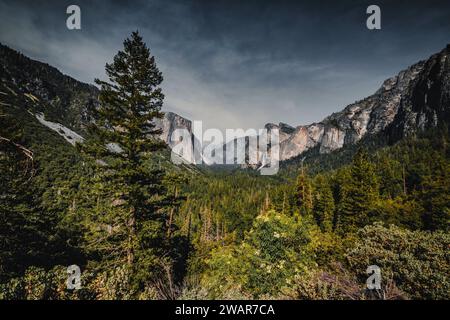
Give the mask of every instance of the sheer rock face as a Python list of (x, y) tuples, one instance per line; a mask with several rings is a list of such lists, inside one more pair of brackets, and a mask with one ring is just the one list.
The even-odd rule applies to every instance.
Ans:
[(278, 125), (271, 123), (269, 123), (264, 127), (268, 130), (275, 128), (279, 130), (279, 139), (280, 143), (284, 141), (290, 137), (295, 130), (295, 128), (287, 124), (283, 123), (281, 123)]
[(290, 134), (283, 129), (284, 124), (277, 125), (271, 124), (265, 128), (272, 129), (276, 128), (280, 130), (280, 159), (285, 160), (297, 156), (312, 148), (317, 147), (320, 153), (327, 153), (357, 142), (367, 135), (373, 135), (384, 131), (390, 140), (397, 140), (421, 130), (437, 126), (440, 123), (448, 123), (450, 116), (450, 44), (443, 51), (430, 57), (427, 61), (422, 61), (401, 72), (397, 76), (387, 79), (376, 93), (362, 100), (349, 105), (343, 110), (329, 116), (319, 123), (296, 127)]
[(172, 141), (171, 137), (173, 133), (176, 129), (186, 129), (192, 136), (192, 123), (191, 121), (176, 114), (172, 112), (165, 112), (163, 119), (155, 119), (156, 128), (161, 129), (162, 131), (160, 138), (164, 141), (171, 147), (177, 143), (177, 141)]
[(195, 144), (195, 138), (192, 131), (192, 122), (189, 120), (175, 113), (171, 112), (165, 112), (163, 118), (154, 120), (156, 128), (161, 130), (162, 132), (159, 137), (167, 144), (170, 149), (172, 149), (184, 138), (180, 138), (178, 134), (173, 134), (176, 129), (186, 130), (189, 137), (189, 148), (182, 152), (188, 152), (185, 154), (181, 154), (177, 151), (176, 153), (187, 161), (193, 163), (199, 157), (201, 153), (196, 148), (199, 144)]
[(406, 93), (400, 103), (400, 107), (390, 128), (389, 133), (396, 139), (413, 134), (418, 130), (422, 130), (435, 127), (441, 123), (448, 123), (450, 119), (450, 45), (447, 45), (446, 49), (439, 53), (434, 55), (423, 64), (422, 71), (415, 78), (411, 86), (406, 89)]

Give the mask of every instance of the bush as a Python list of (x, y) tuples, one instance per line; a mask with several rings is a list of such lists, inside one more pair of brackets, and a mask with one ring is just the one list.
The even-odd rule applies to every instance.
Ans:
[(131, 274), (130, 269), (126, 266), (115, 268), (110, 271), (106, 271), (102, 273), (97, 275), (89, 285), (89, 287), (96, 295), (96, 299), (103, 300), (125, 300), (132, 299), (133, 295), (133, 290), (131, 290), (130, 278)]
[(239, 245), (234, 245), (213, 250), (211, 257), (207, 262), (209, 268), (204, 279), (204, 284), (210, 291), (214, 298), (220, 297), (222, 292), (239, 292), (244, 295), (248, 293), (255, 298), (277, 295), (286, 284), (286, 280), (295, 274), (300, 273), (314, 265), (313, 252), (309, 245), (311, 241), (310, 236), (310, 224), (302, 220), (298, 220), (293, 217), (278, 213), (271, 210), (257, 217), (254, 222), (252, 229), (247, 233), (244, 241)]
[(23, 276), (9, 280), (8, 282), (0, 285), (0, 299), (13, 300), (54, 300), (77, 299), (77, 295), (79, 292), (68, 290), (66, 286), (67, 275), (65, 267), (58, 266), (49, 271), (36, 267), (29, 267)]
[(401, 299), (406, 299), (407, 297), (403, 292), (398, 289), (391, 278), (386, 283), (380, 290), (367, 290), (365, 282), (358, 281), (356, 275), (350, 272), (339, 263), (334, 263), (334, 269), (332, 273), (318, 269), (314, 269), (295, 276), (288, 281), (290, 286), (283, 288), (281, 298), (311, 300), (348, 300)]
[(359, 238), (353, 247), (347, 252), (346, 257), (350, 268), (362, 279), (367, 279), (366, 268), (370, 265), (380, 266), (383, 282), (391, 277), (401, 290), (405, 292), (413, 299), (450, 299), (450, 284), (448, 276), (450, 272), (450, 256), (448, 248), (450, 247), (450, 235), (441, 231), (434, 232), (418, 231), (410, 231), (392, 225), (386, 228), (381, 222), (362, 228), (358, 233)]

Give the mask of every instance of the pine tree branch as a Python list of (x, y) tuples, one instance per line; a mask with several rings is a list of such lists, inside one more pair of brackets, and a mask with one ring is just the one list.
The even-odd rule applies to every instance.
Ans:
[(9, 139), (0, 136), (0, 142), (5, 142), (13, 146), (18, 149), (28, 158), (32, 161), (33, 161), (33, 152), (30, 150), (21, 145), (16, 143)]

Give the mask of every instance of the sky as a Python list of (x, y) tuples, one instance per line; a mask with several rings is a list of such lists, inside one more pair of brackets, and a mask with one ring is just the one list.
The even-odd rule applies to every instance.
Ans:
[[(65, 1), (28, 1), (0, 0), (0, 41), (32, 58), (55, 66), (62, 72), (84, 82), (93, 83), (95, 78), (105, 79), (104, 67), (122, 47), (123, 41), (135, 30), (139, 30), (164, 76), (162, 87), (165, 95), (164, 111), (172, 111), (192, 120), (203, 120), (203, 128), (262, 128), (267, 123), (283, 122), (295, 126), (316, 122), (354, 102), (375, 92), (387, 78), (443, 49), (450, 41), (450, 1), (363, 1), (350, 0), (336, 1), (193, 0)], [(73, 3), (81, 8), (81, 30), (68, 30), (66, 26), (66, 8)], [(381, 9), (381, 30), (368, 30), (366, 7), (376, 3)]]

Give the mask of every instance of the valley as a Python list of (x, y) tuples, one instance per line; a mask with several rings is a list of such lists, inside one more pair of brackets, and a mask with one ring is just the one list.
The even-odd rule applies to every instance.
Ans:
[[(279, 129), (281, 169), (274, 175), (262, 176), (250, 166), (174, 164), (170, 160), (170, 151), (175, 145), (170, 136), (177, 129), (187, 130), (194, 142), (192, 121), (163, 108), (160, 117), (146, 119), (110, 106), (112, 89), (102, 82), (96, 86), (79, 82), (44, 63), (32, 60), (10, 48), (0, 44), (0, 164), (1, 168), (0, 211), (0, 299), (377, 299), (380, 294), (396, 299), (448, 299), (449, 289), (450, 156), (449, 141), (450, 97), (450, 46), (386, 80), (374, 94), (310, 125), (266, 124), (266, 130)], [(368, 265), (379, 265), (382, 271), (382, 290), (373, 292), (365, 287)], [(82, 288), (76, 291), (65, 288), (66, 267), (70, 265), (80, 266)], [(147, 102), (158, 115), (162, 100), (158, 87), (158, 69), (150, 64), (154, 76), (151, 94), (158, 98)], [(126, 45), (146, 48), (137, 33)], [(28, 156), (5, 139), (30, 150)], [(122, 151), (113, 150), (104, 142), (117, 143)], [(150, 99), (144, 94), (138, 99)]]

